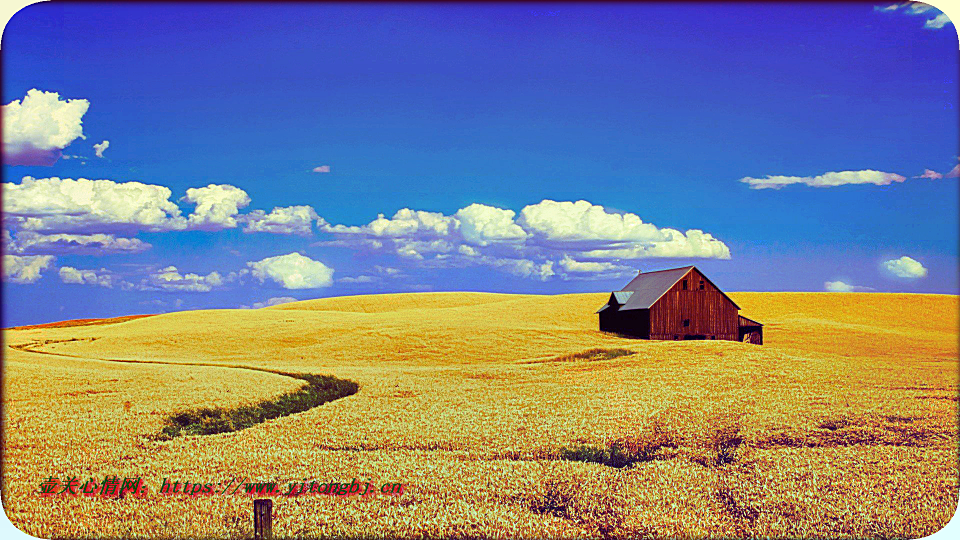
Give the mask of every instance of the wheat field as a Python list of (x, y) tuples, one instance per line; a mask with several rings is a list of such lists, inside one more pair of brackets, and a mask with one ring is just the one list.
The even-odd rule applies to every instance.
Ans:
[[(605, 293), (546, 296), (473, 293), (422, 293), (319, 299), (254, 310), (189, 311), (112, 322), (5, 330), (3, 377), (3, 505), (12, 523), (39, 538), (252, 538), (251, 495), (187, 497), (157, 494), (163, 478), (204, 483), (238, 478), (285, 483), (308, 480), (404, 484), (403, 495), (275, 497), (274, 534), (278, 537), (345, 537), (568, 538), (701, 537), (918, 538), (940, 530), (956, 512), (958, 492), (958, 296), (848, 293), (731, 293), (744, 315), (765, 323), (763, 347), (735, 342), (661, 342), (626, 339), (598, 332), (595, 310), (606, 301)], [(156, 439), (169, 415), (199, 406), (237, 407), (298, 389), (303, 381), (241, 367), (331, 375), (360, 383), (356, 394), (236, 432)], [(49, 477), (109, 477), (142, 477), (150, 490), (145, 496), (118, 499), (39, 495), (39, 485)], [(622, 468), (570, 459), (581, 448), (609, 448), (612, 440), (643, 449), (643, 459)], [(594, 355), (593, 349), (624, 351)]]

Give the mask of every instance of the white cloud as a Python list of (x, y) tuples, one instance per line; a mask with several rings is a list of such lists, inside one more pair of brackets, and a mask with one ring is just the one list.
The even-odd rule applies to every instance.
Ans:
[(64, 148), (78, 138), (85, 138), (82, 131), (82, 118), (89, 108), (89, 101), (82, 99), (61, 100), (58, 93), (30, 89), (22, 100), (15, 100), (3, 106), (3, 160), (9, 165), (51, 165), (58, 160)]
[(934, 19), (929, 19), (925, 22), (924, 27), (930, 29), (939, 29), (943, 28), (946, 24), (952, 24), (952, 22), (946, 14), (940, 13)]
[(449, 235), (459, 226), (459, 222), (454, 218), (437, 212), (417, 211), (407, 208), (403, 208), (396, 212), (392, 218), (386, 218), (384, 214), (379, 214), (375, 220), (364, 226), (346, 226), (340, 225), (326, 226), (325, 230), (333, 233), (367, 235), (374, 237), (409, 237), (421, 235), (440, 237)]
[(928, 270), (919, 262), (907, 256), (904, 256), (897, 259), (888, 260), (882, 263), (883, 268), (891, 274), (897, 277), (911, 279), (919, 279), (927, 276)]
[(924, 3), (911, 1), (909, 2), (903, 2), (885, 6), (875, 6), (875, 10), (883, 12), (895, 12), (899, 11), (908, 15), (921, 15), (928, 14), (933, 15), (932, 11), (937, 14), (933, 17), (925, 20), (924, 28), (931, 29), (941, 29), (947, 24), (952, 24), (952, 21), (944, 14), (932, 6)]
[(826, 281), (824, 285), (825, 290), (831, 292), (852, 292), (855, 287), (842, 281)]
[(960, 177), (960, 165), (955, 165), (951, 170), (946, 173), (942, 174), (930, 169), (925, 169), (921, 175), (915, 176), (912, 178), (925, 178), (933, 180), (955, 178)]
[(849, 284), (841, 280), (835, 281), (828, 281), (824, 283), (825, 290), (829, 292), (867, 292), (874, 291), (873, 288)]
[(376, 272), (382, 275), (395, 278), (404, 277), (404, 275), (401, 270), (391, 267), (387, 267), (379, 265), (375, 265), (374, 268)]
[(337, 279), (337, 282), (347, 283), (352, 284), (356, 284), (371, 283), (379, 281), (379, 278), (374, 276), (364, 275), (360, 275), (355, 277), (345, 277)]
[(131, 288), (132, 285), (124, 281), (118, 276), (106, 269), (102, 268), (98, 271), (73, 268), (74, 267), (64, 266), (59, 269), (59, 277), (63, 283), (71, 284), (92, 285), (111, 288), (118, 284), (122, 285), (126, 289)]
[(262, 284), (267, 278), (287, 289), (306, 289), (327, 287), (332, 285), (334, 270), (322, 263), (297, 253), (266, 258), (255, 262), (248, 262), (247, 266), (251, 268), (253, 276), (259, 279)]
[(460, 233), (465, 241), (475, 245), (486, 246), (493, 242), (505, 242), (522, 241), (527, 237), (527, 233), (514, 221), (515, 212), (481, 204), (475, 203), (457, 211), (455, 217), (460, 221)]
[(915, 178), (924, 178), (936, 180), (937, 179), (943, 179), (944, 175), (930, 169), (925, 169), (922, 174), (914, 177)]
[(747, 183), (751, 189), (780, 189), (787, 185), (802, 184), (814, 187), (833, 187), (850, 184), (863, 184), (888, 185), (894, 182), (903, 182), (906, 178), (900, 175), (873, 170), (829, 172), (813, 177), (808, 177), (769, 175), (764, 178), (757, 178), (747, 177), (740, 179), (740, 182)]
[(485, 256), (479, 259), (479, 263), (490, 266), (520, 277), (537, 279), (541, 281), (546, 281), (555, 274), (553, 261), (547, 261), (542, 263), (538, 263), (531, 260), (523, 259), (497, 258)]
[(578, 261), (570, 257), (565, 255), (559, 262), (560, 267), (566, 272), (581, 273), (597, 273), (615, 271), (625, 271), (630, 269), (626, 267), (607, 262)]
[(562, 280), (603, 280), (620, 278), (629, 275), (633, 275), (636, 271), (634, 268), (627, 266), (605, 261), (582, 261), (574, 259), (565, 254), (563, 258), (558, 262), (560, 269), (559, 275)]
[(8, 255), (3, 255), (3, 277), (5, 281), (9, 281), (15, 283), (25, 284), (34, 283), (40, 279), (42, 271), (50, 267), (54, 261), (54, 257), (49, 255), (26, 256)]
[(139, 286), (140, 290), (182, 291), (193, 292), (209, 292), (215, 287), (223, 285), (225, 279), (217, 272), (212, 272), (204, 276), (194, 273), (180, 274), (176, 266), (169, 266), (152, 273), (142, 280)]
[(251, 200), (247, 193), (243, 190), (234, 186), (224, 184), (220, 185), (211, 184), (202, 188), (191, 188), (186, 191), (185, 201), (196, 205), (196, 209), (189, 217), (188, 222), (191, 228), (211, 231), (237, 227), (238, 210), (247, 206)]
[(312, 168), (312, 172), (317, 173), (327, 173), (331, 172), (331, 169), (329, 165), (321, 165), (323, 166), (318, 166), (313, 169)]
[(152, 231), (183, 229), (186, 225), (178, 206), (170, 200), (171, 192), (167, 187), (136, 182), (115, 182), (111, 180), (104, 180), (45, 178), (38, 179), (28, 176), (23, 178), (21, 184), (3, 183), (3, 212), (22, 229), (40, 231), (53, 231), (110, 230), (140, 228)]
[(465, 244), (458, 246), (458, 253), (471, 257), (475, 257), (480, 255), (480, 251), (474, 247)]
[(103, 158), (103, 152), (108, 148), (110, 144), (108, 140), (105, 140), (100, 143), (92, 145), (95, 150), (96, 157)]
[(960, 177), (960, 164), (954, 166), (951, 170), (944, 175), (944, 178), (956, 178)]
[(692, 257), (730, 259), (729, 247), (711, 235), (693, 228), (685, 233), (669, 228), (659, 229), (655, 225), (643, 222), (638, 215), (630, 213), (613, 213), (598, 205), (594, 205), (586, 201), (566, 202), (545, 200), (535, 205), (529, 205), (522, 210), (519, 221), (523, 228), (534, 235), (535, 240), (546, 246), (569, 251), (577, 247), (586, 258), (614, 258), (632, 259), (650, 257)]
[(268, 214), (261, 210), (256, 210), (242, 217), (242, 221), (246, 221), (245, 233), (264, 232), (282, 234), (311, 235), (313, 222), (317, 221), (321, 226), (326, 225), (326, 221), (319, 217), (314, 209), (310, 206), (292, 206), (288, 207), (276, 207)]
[(88, 254), (115, 253), (139, 253), (151, 248), (151, 244), (135, 238), (126, 238), (100, 233), (84, 235), (64, 233), (44, 234), (28, 231), (22, 231), (17, 234), (15, 241), (9, 250), (19, 253), (51, 253), (60, 254), (65, 253)]
[(252, 304), (252, 306), (241, 305), (240, 309), (258, 309), (266, 307), (273, 306), (299, 301), (297, 298), (284, 296), (286, 297), (273, 297), (263, 302), (256, 302)]

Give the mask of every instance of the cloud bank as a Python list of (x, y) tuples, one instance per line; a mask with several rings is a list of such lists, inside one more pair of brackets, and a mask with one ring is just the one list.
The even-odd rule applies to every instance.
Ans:
[(610, 262), (656, 257), (729, 259), (731, 253), (725, 243), (698, 229), (684, 231), (647, 224), (637, 214), (611, 211), (587, 201), (555, 201), (546, 199), (538, 203), (526, 206), (518, 214), (512, 210), (475, 203), (450, 214), (402, 208), (389, 218), (382, 214), (366, 225), (353, 226), (324, 224), (321, 229), (337, 238), (330, 245), (350, 247), (370, 252), (387, 252), (432, 267), (488, 266), (510, 274), (542, 280), (557, 276), (567, 280), (577, 274), (621, 272), (624, 267)]

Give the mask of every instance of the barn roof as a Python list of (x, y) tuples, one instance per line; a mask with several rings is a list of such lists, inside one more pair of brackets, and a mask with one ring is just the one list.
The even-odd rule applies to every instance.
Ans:
[(634, 292), (627, 303), (619, 309), (623, 310), (648, 309), (688, 272), (693, 266), (644, 273), (640, 273), (621, 290)]
[[(671, 288), (695, 266), (691, 265), (679, 268), (641, 273), (632, 280), (620, 291), (613, 293), (617, 301), (621, 304), (620, 311), (628, 310), (649, 309)], [(631, 293), (626, 302), (622, 302), (617, 295), (624, 293)], [(724, 292), (717, 287), (724, 296), (739, 309), (741, 309)], [(599, 310), (601, 311), (610, 305), (609, 302)], [(705, 279), (715, 286), (708, 278), (704, 275)]]

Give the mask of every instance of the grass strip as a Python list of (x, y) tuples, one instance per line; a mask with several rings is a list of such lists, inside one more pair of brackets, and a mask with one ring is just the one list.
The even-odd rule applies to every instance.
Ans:
[(233, 408), (215, 407), (203, 407), (176, 413), (166, 419), (166, 424), (157, 437), (158, 440), (169, 440), (179, 436), (194, 435), (206, 435), (239, 431), (272, 419), (302, 412), (340, 398), (355, 394), (360, 388), (356, 382), (325, 375), (290, 373), (268, 370), (261, 370), (306, 381), (306, 385), (296, 390), (285, 393), (275, 398)]
[(593, 348), (585, 351), (559, 356), (550, 360), (556, 362), (583, 360), (588, 361), (608, 360), (620, 357), (634, 355), (636, 351), (620, 348), (613, 348), (609, 349), (601, 348)]

